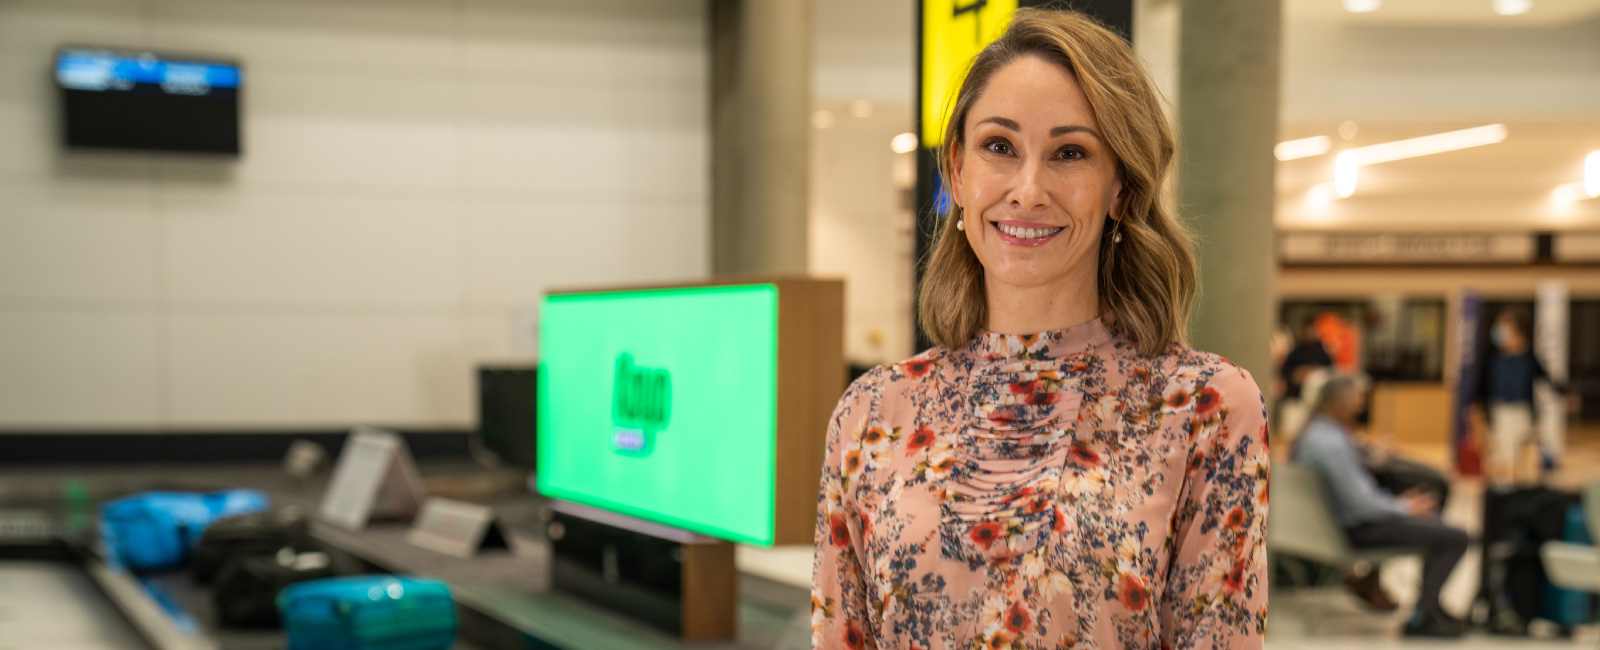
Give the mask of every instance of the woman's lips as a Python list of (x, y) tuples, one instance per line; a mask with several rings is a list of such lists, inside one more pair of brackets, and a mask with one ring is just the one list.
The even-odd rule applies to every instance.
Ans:
[(1043, 245), (1065, 230), (1064, 227), (1044, 223), (1012, 220), (990, 222), (998, 235), (1006, 244), (1022, 247), (1035, 247)]

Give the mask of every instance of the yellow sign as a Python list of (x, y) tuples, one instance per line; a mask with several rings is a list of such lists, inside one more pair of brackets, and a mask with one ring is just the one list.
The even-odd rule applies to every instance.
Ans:
[(923, 0), (922, 49), (921, 146), (931, 149), (937, 147), (942, 141), (949, 109), (953, 107), (954, 96), (973, 59), (982, 49), (1002, 34), (1018, 4), (1018, 0)]

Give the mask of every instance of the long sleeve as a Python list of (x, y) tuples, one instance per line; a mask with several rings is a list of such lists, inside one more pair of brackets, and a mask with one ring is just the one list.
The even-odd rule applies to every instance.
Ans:
[(1318, 420), (1312, 424), (1296, 456), (1298, 461), (1317, 469), (1324, 479), (1342, 521), (1347, 527), (1385, 518), (1407, 514), (1403, 506), (1390, 494), (1383, 490), (1363, 464), (1348, 434), (1332, 428), (1337, 426), (1326, 420)]
[(825, 460), (822, 470), (814, 548), (812, 599), (812, 646), (815, 650), (877, 648), (868, 607), (868, 585), (858, 561), (863, 547), (860, 516), (852, 497), (852, 468), (845, 465), (851, 452), (860, 453), (862, 424), (870, 409), (870, 393), (875, 371), (856, 381), (844, 395), (831, 418), (827, 436)]
[(1173, 518), (1171, 558), (1165, 592), (1160, 599), (1162, 648), (1251, 650), (1262, 648), (1268, 590), (1265, 545), (1269, 460), (1264, 402), (1257, 386), (1245, 371), (1229, 364), (1216, 374), (1202, 391), (1215, 390), (1223, 408), (1214, 416), (1199, 411), (1193, 419), (1193, 433), (1188, 467)]

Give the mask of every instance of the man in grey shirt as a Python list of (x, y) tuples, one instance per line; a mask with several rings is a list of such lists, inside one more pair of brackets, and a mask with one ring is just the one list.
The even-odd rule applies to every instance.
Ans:
[(1426, 549), (1419, 600), (1415, 611), (1404, 632), (1408, 636), (1458, 637), (1464, 630), (1461, 622), (1445, 612), (1438, 601), (1442, 587), (1469, 544), (1465, 531), (1444, 524), (1437, 515), (1438, 495), (1417, 488), (1396, 496), (1382, 489), (1363, 463), (1353, 437), (1358, 428), (1357, 417), (1365, 409), (1365, 392), (1357, 379), (1339, 375), (1325, 384), (1319, 397), (1317, 411), (1294, 444), (1293, 462), (1316, 468), (1326, 482), (1333, 508), (1347, 531), (1350, 544), (1355, 547), (1408, 546)]

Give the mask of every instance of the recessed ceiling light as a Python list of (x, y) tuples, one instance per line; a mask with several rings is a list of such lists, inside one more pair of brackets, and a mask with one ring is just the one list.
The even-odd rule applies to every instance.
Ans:
[(835, 117), (831, 110), (823, 109), (817, 109), (812, 115), (812, 123), (815, 128), (822, 129), (831, 128), (835, 122)]
[(1352, 195), (1356, 188), (1360, 163), (1353, 150), (1348, 150), (1339, 154), (1335, 160), (1335, 171), (1334, 188), (1339, 198), (1346, 198)]
[(1506, 139), (1509, 132), (1503, 123), (1483, 126), (1383, 143), (1347, 150), (1344, 154), (1353, 154), (1358, 165), (1368, 165), (1498, 143)]
[(1360, 166), (1376, 164), (1503, 142), (1509, 134), (1505, 124), (1493, 124), (1484, 126), (1412, 138), (1345, 150), (1336, 157), (1335, 164), (1334, 187), (1340, 198), (1350, 197), (1356, 190)]
[(1532, 0), (1492, 0), (1492, 8), (1495, 13), (1504, 16), (1509, 16), (1525, 14), (1530, 11), (1533, 3)]
[(910, 153), (916, 149), (918, 145), (918, 139), (915, 133), (905, 132), (896, 135), (891, 140), (891, 148), (895, 153), (900, 154)]
[(1364, 13), (1376, 11), (1381, 5), (1381, 0), (1342, 0), (1342, 4), (1345, 10), (1354, 13)]
[(1600, 149), (1586, 155), (1583, 188), (1589, 198), (1600, 198)]
[(1331, 139), (1327, 136), (1315, 136), (1311, 137), (1281, 142), (1274, 147), (1275, 157), (1280, 161), (1284, 161), (1326, 154), (1331, 148)]
[(1341, 123), (1338, 128), (1338, 132), (1341, 137), (1346, 140), (1354, 139), (1359, 134), (1359, 128), (1357, 123), (1353, 121), (1348, 120)]

